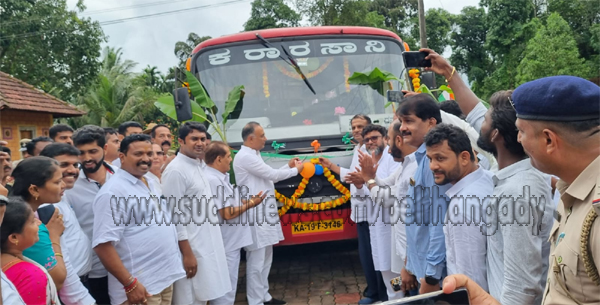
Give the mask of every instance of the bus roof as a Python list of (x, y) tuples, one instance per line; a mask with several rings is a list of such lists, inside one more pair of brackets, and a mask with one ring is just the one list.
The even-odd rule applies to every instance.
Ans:
[(282, 37), (301, 36), (320, 35), (350, 34), (357, 35), (377, 35), (390, 37), (402, 41), (400, 37), (394, 33), (390, 31), (377, 28), (346, 26), (322, 26), (318, 27), (306, 27), (284, 28), (269, 29), (239, 33), (210, 39), (203, 42), (196, 46), (192, 53), (194, 54), (206, 47), (236, 42), (255, 40), (257, 39), (256, 34), (259, 34), (266, 39)]

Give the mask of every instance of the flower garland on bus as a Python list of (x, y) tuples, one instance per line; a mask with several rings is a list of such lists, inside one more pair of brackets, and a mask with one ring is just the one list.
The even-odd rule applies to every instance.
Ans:
[(350, 92), (351, 90), (350, 85), (348, 81), (348, 79), (350, 76), (349, 63), (347, 57), (344, 57), (344, 70), (345, 84), (346, 92)]
[(266, 98), (269, 98), (270, 96), (269, 87), (267, 70), (267, 66), (265, 62), (262, 63), (263, 74), (262, 79), (263, 77), (263, 91)]
[[(298, 80), (302, 80), (302, 76), (300, 75), (295, 71), (291, 71), (287, 69), (287, 68), (276, 62), (275, 63), (275, 64), (279, 71), (283, 74), (287, 76)], [(309, 79), (316, 76), (322, 72), (330, 65), (333, 60), (333, 58), (329, 58), (327, 61), (316, 70), (308, 73), (305, 73), (306, 78)]]
[(421, 85), (420, 80), (421, 82), (419, 75), (420, 77), (420, 71), (417, 69), (413, 69), (409, 70), (409, 76), (412, 80), (413, 87), (415, 92), (419, 92)]
[(349, 190), (340, 182), (335, 178), (329, 169), (321, 166), (318, 158), (311, 159), (311, 163), (315, 166), (320, 165), (323, 169), (323, 174), (327, 179), (342, 195), (342, 196), (336, 199), (316, 204), (314, 203), (300, 203), (296, 200), (303, 195), (310, 178), (310, 176), (304, 174), (302, 180), (298, 187), (290, 198), (288, 198), (277, 191), (275, 191), (275, 197), (279, 202), (283, 203), (283, 207), (279, 211), (279, 216), (283, 216), (291, 208), (301, 209), (304, 211), (319, 211), (328, 210), (342, 205), (349, 201), (351, 195)]

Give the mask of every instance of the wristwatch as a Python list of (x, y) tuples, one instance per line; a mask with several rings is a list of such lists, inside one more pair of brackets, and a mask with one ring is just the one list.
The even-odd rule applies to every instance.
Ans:
[(371, 186), (372, 184), (376, 184), (376, 180), (375, 179), (371, 179), (367, 181), (367, 186)]
[(426, 276), (425, 278), (425, 282), (429, 285), (438, 285), (440, 280), (431, 276)]

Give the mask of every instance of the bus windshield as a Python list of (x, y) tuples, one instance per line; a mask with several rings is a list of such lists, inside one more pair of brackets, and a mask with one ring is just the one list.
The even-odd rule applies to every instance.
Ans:
[[(313, 139), (333, 136), (338, 137), (350, 131), (350, 118), (356, 114), (365, 114), (382, 119), (381, 124), (392, 122), (392, 107), (384, 108), (386, 100), (380, 93), (368, 86), (347, 84), (347, 78), (355, 72), (369, 73), (375, 68), (388, 71), (401, 79), (404, 67), (400, 42), (389, 38), (376, 36), (337, 36), (335, 37), (298, 37), (283, 39), (271, 39), (270, 43), (277, 48), (266, 48), (257, 41), (227, 45), (201, 50), (199, 55), (195, 57), (197, 75), (218, 108), (222, 112), (230, 90), (239, 85), (244, 85), (245, 91), (241, 113), (234, 119), (229, 119), (227, 126), (227, 141), (232, 144), (241, 143), (241, 129), (247, 122), (256, 121), (264, 127), (269, 140)], [(316, 95), (312, 93), (299, 74), (278, 55), (286, 56), (281, 50), (282, 46), (296, 59), (300, 68), (315, 90)], [(392, 81), (393, 90), (402, 90), (401, 82)], [(220, 113), (216, 116), (222, 118)]]

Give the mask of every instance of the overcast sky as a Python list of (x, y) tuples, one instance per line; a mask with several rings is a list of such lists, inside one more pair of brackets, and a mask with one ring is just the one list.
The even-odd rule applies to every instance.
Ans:
[[(148, 4), (168, 1), (152, 0), (85, 0), (86, 10), (82, 15), (101, 22), (208, 5), (218, 5), (210, 7), (124, 22), (111, 25), (104, 25), (103, 29), (108, 38), (106, 45), (117, 48), (122, 48), (125, 58), (130, 59), (138, 63), (136, 70), (141, 70), (148, 65), (158, 67), (161, 72), (165, 72), (170, 67), (176, 65), (178, 61), (173, 52), (175, 43), (186, 39), (188, 33), (194, 32), (201, 36), (217, 37), (242, 31), (243, 25), (250, 16), (251, 0), (244, 0), (231, 4), (222, 4), (232, 0), (172, 0), (165, 4), (148, 6)], [(425, 9), (441, 7), (457, 15), (464, 6), (476, 6), (480, 0), (424, 0)], [(68, 0), (69, 6), (73, 9), (78, 0)], [(110, 11), (102, 13), (97, 11), (110, 9)], [(134, 8), (124, 9), (136, 5)]]

